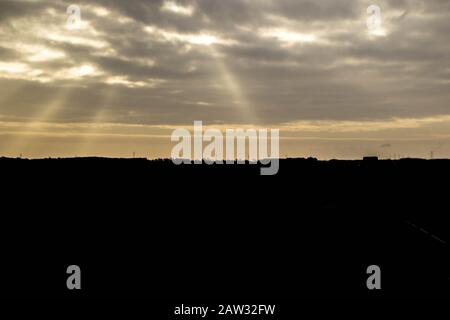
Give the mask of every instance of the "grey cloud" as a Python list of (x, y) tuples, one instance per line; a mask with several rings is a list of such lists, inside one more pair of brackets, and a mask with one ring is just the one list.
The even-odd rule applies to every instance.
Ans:
[[(127, 123), (167, 124), (188, 123), (198, 118), (211, 123), (242, 123), (251, 121), (242, 116), (235, 100), (244, 99), (258, 123), (273, 124), (302, 120), (369, 120), (449, 114), (447, 88), (450, 75), (449, 8), (448, 1), (385, 1), (381, 2), (388, 29), (387, 37), (368, 38), (365, 24), (367, 1), (309, 1), (287, 0), (272, 1), (220, 0), (176, 1), (182, 5), (191, 5), (196, 9), (191, 17), (160, 11), (162, 1), (122, 0), (100, 0), (96, 1), (79, 1), (83, 18), (89, 21), (98, 34), (98, 39), (108, 44), (108, 48), (98, 48), (42, 39), (34, 39), (23, 30), (18, 30), (24, 41), (38, 41), (48, 47), (64, 51), (66, 59), (32, 63), (33, 67), (43, 69), (50, 74), (62, 69), (84, 64), (92, 64), (103, 72), (103, 76), (87, 77), (78, 81), (67, 79), (51, 83), (32, 83), (23, 79), (0, 78), (0, 86), (21, 87), (28, 95), (9, 98), (0, 113), (11, 118), (32, 117), (42, 106), (50, 103), (57, 91), (66, 90), (68, 95), (55, 117), (56, 121), (91, 121), (100, 110), (106, 110), (108, 120)], [(64, 7), (71, 2), (37, 2), (32, 5), (7, 1), (0, 4), (0, 30), (7, 30), (12, 20), (52, 7), (62, 11), (61, 16), (47, 23), (64, 23), (65, 17)], [(234, 42), (230, 44), (216, 44), (211, 47), (190, 44), (180, 40), (168, 41), (156, 38), (144, 30), (147, 26), (182, 35), (211, 34)], [(278, 28), (300, 33), (317, 33), (323, 42), (285, 44), (275, 37), (263, 37), (257, 33), (260, 28)], [(123, 77), (131, 82), (161, 80), (155, 87), (132, 88), (104, 83), (108, 77)], [(0, 48), (0, 56), (7, 61), (24, 62), (24, 57), (10, 48)], [(99, 17), (88, 9), (94, 4), (108, 8), (113, 13), (109, 16)], [(240, 98), (226, 82), (227, 75), (240, 88)], [(129, 17), (130, 23), (118, 23), (118, 17)], [(155, 65), (145, 65), (142, 60), (153, 60)], [(109, 47), (115, 53), (106, 54)], [(107, 100), (113, 91), (114, 99)]]

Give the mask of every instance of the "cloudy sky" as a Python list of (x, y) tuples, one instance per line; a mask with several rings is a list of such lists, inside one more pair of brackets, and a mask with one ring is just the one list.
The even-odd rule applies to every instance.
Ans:
[[(429, 157), (432, 149), (436, 157), (450, 157), (450, 0), (150, 0), (82, 0), (40, 1), (0, 0), (0, 155), (36, 157), (88, 155), (123, 156), (168, 157), (171, 149), (170, 134), (175, 127), (191, 128), (194, 120), (202, 120), (205, 125), (221, 128), (246, 127), (280, 128), (281, 132), (281, 156), (315, 156), (321, 158), (358, 158), (365, 155)], [(377, 5), (381, 10), (381, 26), (369, 29), (367, 7)], [(80, 20), (75, 14), (80, 8)]]

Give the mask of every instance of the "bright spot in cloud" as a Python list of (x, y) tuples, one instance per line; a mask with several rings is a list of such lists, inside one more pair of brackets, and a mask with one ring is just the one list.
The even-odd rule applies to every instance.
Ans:
[(162, 7), (162, 11), (166, 11), (181, 15), (191, 16), (192, 15), (194, 11), (193, 7), (189, 6), (182, 6), (173, 1), (165, 1)]
[(121, 85), (125, 86), (129, 88), (133, 88), (150, 87), (154, 86), (154, 83), (149, 83), (142, 81), (131, 81), (126, 78), (127, 77), (118, 76), (114, 76), (116, 77), (111, 77), (106, 80), (106, 83), (112, 85)]
[(60, 59), (65, 57), (65, 53), (60, 51), (49, 49), (42, 49), (29, 57), (28, 58), (29, 61), (35, 62), (39, 62), (53, 60)]
[(4, 42), (0, 42), (0, 45), (6, 48), (12, 49), (21, 54), (23, 57), (25, 59), (32, 62), (40, 62), (58, 59), (65, 57), (67, 55), (62, 51), (46, 47), (45, 45), (33, 44), (29, 44), (21, 42), (13, 43), (6, 41)]
[(385, 29), (381, 28), (376, 28), (378, 29), (370, 30), (368, 32), (369, 36), (376, 37), (386, 37), (387, 35), (387, 31)]
[(317, 41), (317, 37), (312, 34), (308, 34), (292, 32), (284, 29), (263, 29), (260, 33), (261, 36), (266, 37), (271, 37), (275, 38), (281, 42), (284, 42), (289, 44), (300, 43), (311, 43)]
[(211, 103), (202, 101), (198, 101), (197, 103), (196, 101), (196, 105), (203, 106), (210, 106), (214, 104)]
[(95, 75), (97, 73), (95, 68), (93, 66), (89, 65), (83, 65), (79, 67), (75, 67), (68, 70), (68, 74), (73, 77), (78, 78)]
[(29, 81), (37, 81), (42, 83), (50, 81), (50, 78), (43, 76), (44, 72), (39, 69), (33, 69), (28, 65), (23, 63), (11, 62), (3, 63), (5, 62), (0, 62), (0, 78), (13, 79), (21, 79)]
[(10, 62), (5, 63), (1, 62), (0, 63), (0, 72), (2, 72), (12, 74), (19, 74), (24, 73), (29, 71), (30, 69), (28, 65), (22, 63)]
[(108, 16), (110, 14), (109, 10), (105, 9), (107, 8), (99, 7), (95, 7), (91, 10), (98, 16), (102, 16), (100, 17)]
[(203, 45), (209, 46), (216, 43), (218, 41), (216, 37), (209, 35), (198, 35), (194, 36), (189, 36), (188, 38), (188, 42), (192, 43), (190, 44)]
[(58, 42), (67, 43), (75, 45), (86, 46), (95, 48), (100, 49), (106, 47), (107, 45), (106, 43), (100, 40), (96, 40), (92, 39), (73, 36), (68, 36), (61, 34), (54, 33), (52, 34), (48, 34), (46, 37), (47, 39)]
[(193, 45), (210, 46), (216, 44), (220, 44), (229, 45), (234, 44), (234, 41), (225, 39), (222, 39), (217, 36), (209, 34), (184, 34), (180, 33), (170, 32), (150, 26), (145, 27), (145, 31), (155, 36), (161, 40), (176, 42), (183, 42), (188, 43)]

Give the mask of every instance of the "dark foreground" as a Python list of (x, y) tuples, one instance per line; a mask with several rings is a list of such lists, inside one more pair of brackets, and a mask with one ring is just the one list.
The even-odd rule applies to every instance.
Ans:
[[(94, 159), (30, 160), (0, 159), (2, 215), (1, 294), (10, 297), (141, 297), (183, 303), (191, 301), (269, 301), (305, 298), (377, 298), (450, 297), (449, 232), (449, 202), (450, 160), (352, 161), (321, 161), (297, 159), (281, 160), (279, 174), (275, 176), (260, 176), (258, 166), (243, 165), (221, 166), (191, 165), (175, 166), (169, 161)], [(82, 290), (75, 292), (66, 289), (66, 267), (72, 264), (80, 265), (82, 272)], [(369, 291), (366, 286), (366, 267), (374, 264), (381, 267), (381, 291)]]

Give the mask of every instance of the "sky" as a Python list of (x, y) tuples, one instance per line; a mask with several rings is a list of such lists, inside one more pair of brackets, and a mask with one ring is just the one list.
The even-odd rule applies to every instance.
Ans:
[[(32, 157), (104, 156), (121, 157), (140, 156), (150, 158), (169, 157), (172, 146), (170, 135), (175, 128), (191, 129), (195, 120), (202, 120), (206, 128), (280, 128), (280, 153), (282, 157), (311, 156), (323, 159), (350, 159), (370, 155), (385, 157), (431, 157), (450, 157), (450, 1), (446, 0), (164, 0), (98, 0), (42, 1), (0, 0), (0, 155)], [(372, 5), (380, 7), (380, 23), (375, 29), (367, 23), (374, 15), (366, 10)]]

